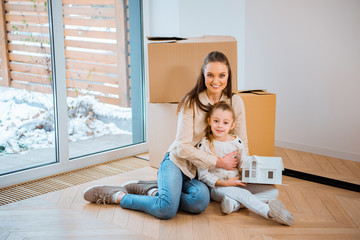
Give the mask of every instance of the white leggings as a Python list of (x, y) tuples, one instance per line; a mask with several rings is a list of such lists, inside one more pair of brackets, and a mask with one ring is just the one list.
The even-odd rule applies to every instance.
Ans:
[(249, 183), (245, 186), (237, 187), (219, 187), (211, 188), (211, 199), (218, 202), (222, 201), (224, 196), (232, 198), (240, 203), (241, 207), (245, 207), (254, 212), (267, 218), (268, 218), (269, 207), (267, 203), (271, 200), (276, 199), (279, 193), (278, 189), (274, 185), (262, 184), (253, 184)]

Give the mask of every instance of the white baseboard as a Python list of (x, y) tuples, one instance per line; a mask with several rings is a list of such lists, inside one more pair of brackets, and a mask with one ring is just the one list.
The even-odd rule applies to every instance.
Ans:
[(275, 140), (275, 146), (301, 151), (311, 153), (327, 156), (341, 159), (354, 161), (359, 162), (360, 162), (360, 154), (349, 153), (347, 152), (336, 151), (328, 149), (322, 148), (306, 145), (300, 144), (284, 141), (279, 140)]

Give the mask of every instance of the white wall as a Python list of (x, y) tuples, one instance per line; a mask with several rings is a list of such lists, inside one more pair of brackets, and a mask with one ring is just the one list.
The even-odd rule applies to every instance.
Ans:
[(180, 5), (179, 0), (143, 0), (144, 10), (145, 33), (145, 37), (150, 36), (174, 36), (176, 37), (180, 35), (179, 27), (180, 23), (180, 11), (179, 13)]
[(245, 88), (266, 88), (277, 93), (276, 135), (276, 145), (316, 153), (360, 161), (360, 101), (358, 96), (360, 88), (360, 0), (299, 0), (295, 1), (281, 0), (273, 1), (263, 0), (246, 1), (246, 8), (245, 83)]
[(232, 35), (238, 39), (238, 84), (240, 89), (265, 88), (277, 94), (276, 135), (276, 145), (336, 157), (360, 161), (360, 101), (357, 97), (360, 87), (360, 0), (354, 0), (227, 0), (144, 0), (145, 36), (173, 36)]
[(200, 37), (206, 35), (230, 35), (235, 37), (238, 42), (238, 85), (240, 89), (244, 89), (244, 47), (243, 43), (244, 41), (245, 0), (225, 0), (221, 1), (217, 0), (144, 0), (145, 20), (145, 36), (168, 36), (191, 37)]

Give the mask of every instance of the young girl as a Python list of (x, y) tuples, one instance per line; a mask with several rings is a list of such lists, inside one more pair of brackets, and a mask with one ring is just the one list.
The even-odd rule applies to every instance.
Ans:
[(236, 151), (238, 163), (237, 168), (233, 170), (228, 170), (220, 168), (208, 169), (198, 168), (199, 179), (205, 183), (210, 187), (211, 194), (211, 198), (216, 201), (221, 202), (221, 208), (222, 212), (228, 214), (238, 210), (242, 207), (246, 207), (250, 210), (266, 218), (270, 218), (282, 224), (289, 225), (293, 223), (294, 219), (293, 215), (287, 211), (281, 201), (276, 199), (278, 195), (278, 191), (273, 185), (257, 184), (248, 184), (239, 182), (241, 160), (245, 158), (246, 153), (242, 142), (239, 137), (231, 134), (235, 126), (235, 114), (233, 108), (227, 102), (222, 101), (215, 104), (209, 109), (206, 120), (208, 124), (205, 136), (198, 145), (198, 148), (208, 153), (221, 157), (230, 152)]

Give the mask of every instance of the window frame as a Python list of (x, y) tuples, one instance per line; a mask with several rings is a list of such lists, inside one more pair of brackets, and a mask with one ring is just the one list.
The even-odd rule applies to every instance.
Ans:
[(55, 137), (56, 158), (56, 162), (41, 166), (0, 176), (0, 187), (4, 187), (40, 178), (97, 164), (146, 152), (148, 151), (148, 145), (146, 141), (145, 110), (144, 75), (144, 58), (142, 18), (142, 0), (129, 0), (129, 33), (131, 37), (130, 53), (132, 97), (133, 131), (133, 142), (139, 142), (132, 145), (121, 147), (107, 151), (69, 160), (68, 132), (66, 81), (64, 42), (62, 7), (62, 1), (58, 1), (48, 0), (48, 11), (50, 31), (52, 62), (52, 75), (53, 83), (55, 128), (57, 129)]

